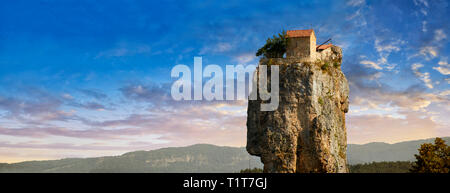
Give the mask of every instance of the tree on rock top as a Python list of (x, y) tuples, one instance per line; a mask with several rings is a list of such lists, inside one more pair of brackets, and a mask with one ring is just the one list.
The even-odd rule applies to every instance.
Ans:
[(278, 33), (278, 35), (274, 35), (273, 38), (269, 38), (266, 40), (266, 44), (257, 51), (256, 56), (260, 56), (263, 55), (263, 57), (270, 58), (282, 58), (283, 56), (286, 52), (286, 46), (287, 42), (286, 33), (285, 31), (280, 32), (282, 33)]

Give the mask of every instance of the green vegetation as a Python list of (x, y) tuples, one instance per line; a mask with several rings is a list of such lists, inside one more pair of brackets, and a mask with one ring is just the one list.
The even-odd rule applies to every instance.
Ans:
[(340, 67), (341, 64), (337, 62), (333, 62), (333, 66), (336, 68)]
[(318, 102), (320, 105), (324, 105), (324, 102), (322, 98), (320, 97), (318, 98)]
[(446, 145), (444, 140), (440, 138), (436, 138), (434, 144), (426, 143), (422, 144), (419, 150), (419, 155), (415, 154), (416, 160), (410, 172), (419, 173), (450, 173), (450, 146)]
[(335, 59), (330, 61), (326, 60), (325, 61), (318, 59), (314, 62), (315, 65), (320, 67), (323, 72), (329, 72), (327, 73), (331, 74), (331, 71), (330, 71), (333, 67), (335, 68), (339, 68), (341, 65), (341, 61), (339, 59)]
[(263, 173), (263, 169), (262, 168), (258, 168), (254, 167), (256, 168), (250, 169), (249, 168), (241, 170), (240, 173)]
[[(350, 165), (349, 168), (349, 172), (352, 173), (408, 173), (412, 166), (412, 162), (404, 161), (398, 161), (396, 162), (375, 162), (362, 164)], [(252, 169), (246, 169), (240, 170), (240, 173), (262, 173), (264, 169), (260, 168), (256, 168), (256, 167)]]
[(430, 143), (424, 143), (420, 146), (419, 150), (419, 154), (413, 155), (417, 158), (415, 162), (402, 161), (392, 162), (374, 162), (367, 164), (362, 164), (350, 165), (349, 169), (351, 173), (405, 173), (409, 172), (416, 173), (450, 173), (450, 147), (446, 145), (445, 140), (440, 138), (436, 138), (434, 144)]
[(285, 53), (286, 53), (286, 49), (287, 39), (285, 31), (280, 32), (282, 33), (278, 33), (278, 35), (274, 35), (273, 38), (269, 38), (266, 40), (266, 44), (257, 51), (256, 56), (261, 56), (261, 55), (267, 58), (282, 58)]
[(350, 165), (349, 167), (350, 173), (408, 173), (412, 166), (412, 162), (404, 161), (398, 161), (396, 162), (375, 162), (362, 164)]
[(323, 71), (327, 71), (330, 65), (329, 62), (325, 62), (321, 67), (321, 68)]

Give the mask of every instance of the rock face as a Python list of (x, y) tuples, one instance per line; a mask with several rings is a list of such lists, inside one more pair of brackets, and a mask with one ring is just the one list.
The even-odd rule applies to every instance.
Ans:
[(334, 45), (321, 57), (319, 52), (316, 63), (300, 62), (290, 58), (261, 59), (260, 65), (279, 65), (280, 73), (279, 77), (280, 100), (278, 109), (274, 111), (260, 111), (261, 100), (249, 100), (247, 115), (247, 151), (252, 155), (260, 156), (263, 163), (265, 172), (295, 173), (326, 172), (347, 172), (346, 150), (347, 146), (345, 120), (345, 114), (348, 110), (349, 104), (348, 100), (349, 88), (348, 83), (340, 68), (342, 57), (342, 49)]

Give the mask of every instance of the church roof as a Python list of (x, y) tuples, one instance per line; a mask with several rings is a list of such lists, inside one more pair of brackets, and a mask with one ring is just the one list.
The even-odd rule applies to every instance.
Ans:
[(312, 35), (314, 31), (312, 30), (314, 29), (308, 29), (306, 30), (288, 30), (286, 33), (287, 37), (308, 37)]
[(317, 49), (318, 50), (324, 50), (332, 46), (331, 42), (330, 44), (322, 45), (318, 46)]

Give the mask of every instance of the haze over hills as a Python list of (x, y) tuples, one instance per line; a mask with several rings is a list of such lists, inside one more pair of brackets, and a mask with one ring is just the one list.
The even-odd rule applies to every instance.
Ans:
[[(349, 165), (350, 164), (366, 163), (370, 162), (391, 161), (411, 161), (415, 160), (414, 154), (418, 154), (418, 149), (422, 143), (434, 143), (434, 138), (430, 138), (432, 139), (417, 140), (401, 142), (393, 144), (378, 142), (371, 143), (360, 145), (352, 144), (348, 144), (347, 155)], [(442, 137), (442, 139), (446, 141), (448, 145), (450, 141), (450, 137)]]
[(147, 151), (139, 151), (131, 152), (118, 156), (110, 156), (94, 158), (71, 158), (58, 160), (44, 161), (29, 161), (11, 164), (0, 164), (0, 172), (94, 172), (237, 172), (244, 168), (253, 167), (262, 167), (258, 157), (250, 156), (246, 151), (244, 147), (239, 148), (218, 146), (206, 144), (198, 144), (185, 147), (173, 147)]
[[(164, 148), (158, 150), (129, 152), (119, 156), (112, 156), (93, 158), (70, 158), (58, 160), (42, 161), (30, 161), (11, 164), (0, 164), (0, 172), (107, 172), (236, 172), (249, 167), (257, 167), (261, 168), (262, 164), (258, 157), (250, 156), (247, 152), (244, 147), (239, 148), (219, 146), (204, 144), (191, 145), (193, 146)], [(432, 143), (434, 139), (408, 141), (394, 144), (380, 143), (372, 143), (361, 145), (348, 144), (348, 158), (349, 164), (363, 163), (377, 161), (412, 161), (421, 143)], [(448, 144), (450, 137), (445, 137), (444, 139)]]

